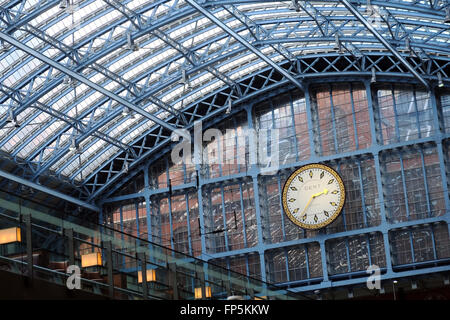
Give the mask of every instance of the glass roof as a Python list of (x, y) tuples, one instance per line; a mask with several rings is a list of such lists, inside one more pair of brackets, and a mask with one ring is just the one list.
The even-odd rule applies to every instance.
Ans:
[[(86, 0), (82, 1), (17, 0), (0, 2), (1, 10), (10, 14), (10, 19), (1, 19), (0, 31), (120, 97), (160, 119), (167, 119), (181, 113), (186, 106), (194, 105), (212, 93), (231, 87), (246, 77), (271, 67), (232, 36), (184, 1), (144, 1)], [(36, 166), (38, 175), (51, 171), (79, 185), (104, 168), (106, 162), (122, 154), (127, 146), (131, 146), (157, 124), (151, 119), (122, 105), (82, 82), (73, 79), (30, 54), (16, 48), (6, 41), (2, 41), (0, 49), (0, 149), (16, 159)], [(202, 6), (267, 57), (281, 66), (293, 59), (321, 55), (336, 55), (338, 43), (344, 47), (344, 54), (359, 56), (375, 52), (390, 53), (340, 1), (232, 1), (205, 1)], [(363, 0), (352, 2), (368, 21), (403, 54), (412, 47), (418, 57), (437, 57), (450, 60), (450, 24), (445, 22), (447, 1), (410, 1), (406, 0), (376, 1)], [(71, 148), (75, 141), (78, 148)]]

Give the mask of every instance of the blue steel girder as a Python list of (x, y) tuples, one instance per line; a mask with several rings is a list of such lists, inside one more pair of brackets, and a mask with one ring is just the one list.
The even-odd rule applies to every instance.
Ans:
[[(157, 37), (182, 54), (194, 68), (200, 66), (199, 62), (201, 58), (197, 53), (186, 47), (178, 41), (169, 36), (169, 35), (160, 29), (155, 28), (150, 32)], [(112, 6), (127, 18), (134, 25), (137, 30), (142, 30), (143, 25), (149, 24), (144, 17), (136, 12), (130, 9), (126, 5), (114, 0), (102, 0)], [(219, 71), (211, 65), (207, 65), (205, 69), (227, 85), (232, 88), (235, 88), (239, 97), (240, 95), (240, 91), (235, 82), (226, 75)]]
[[(20, 29), (29, 33), (58, 49), (69, 58), (72, 60), (73, 64), (77, 64), (84, 60), (84, 56), (72, 47), (65, 44), (61, 41), (28, 24), (24, 24)], [(118, 83), (121, 87), (128, 91), (129, 95), (138, 96), (140, 89), (135, 82), (130, 81), (124, 78), (120, 75), (95, 62), (87, 67), (103, 75), (114, 82)], [(187, 124), (185, 117), (174, 109), (172, 106), (167, 104), (158, 98), (153, 96), (148, 96), (147, 99), (162, 109), (177, 116), (183, 125)]]
[(311, 68), (312, 68), (312, 67), (311, 66)]
[[(15, 45), (20, 46), (21, 46), (19, 43), (14, 43), (14, 39), (10, 38), (4, 34), (0, 34), (5, 40), (9, 41)], [(135, 109), (134, 105), (132, 105), (116, 95), (114, 99), (121, 100), (130, 108)], [(27, 47), (26, 46), (22, 46), (21, 49), (25, 50), (36, 55), (38, 54), (35, 51), (31, 49), (27, 49)], [(79, 77), (77, 79), (81, 81), (85, 81), (82, 76), (81, 78), (79, 75), (74, 74), (71, 76), (75, 77)], [(62, 66), (58, 66), (55, 62), (46, 62), (49, 64), (53, 63), (57, 66), (55, 67), (63, 68)], [(41, 173), (43, 169), (41, 167), (37, 172), (37, 176)], [(95, 89), (101, 91), (106, 92), (107, 95), (111, 95), (111, 94), (100, 88), (101, 89)], [(41, 55), (41, 59), (48, 61), (49, 61), (47, 58)], [(156, 117), (152, 116), (149, 113), (149, 118), (152, 119), (157, 119)], [(143, 112), (139, 109), (136, 109), (137, 112)], [(165, 127), (168, 124), (164, 124)], [(160, 121), (159, 118), (158, 121)], [(163, 124), (163, 122), (160, 123)], [(113, 140), (108, 140), (111, 141)]]
[[(266, 39), (267, 40), (261, 39), (264, 41), (260, 41), (261, 45), (269, 45), (271, 42), (270, 38)], [(315, 69), (314, 66), (308, 65), (305, 67), (310, 71)], [(289, 38), (285, 38), (285, 39), (286, 44), (289, 40)], [(329, 42), (332, 40), (332, 38), (325, 40)], [(329, 63), (330, 68), (332, 65), (333, 67), (333, 63)], [(445, 67), (441, 67), (441, 69), (445, 70)], [(275, 44), (276, 44), (276, 42), (272, 42)], [(357, 37), (354, 38), (357, 39)]]
[[(343, 72), (337, 71), (331, 73), (334, 77), (339, 78), (345, 77), (349, 81), (354, 81), (361, 80), (370, 76), (370, 71), (362, 72)], [(253, 94), (247, 91), (244, 96), (250, 99), (254, 94), (260, 94), (266, 89), (253, 87), (251, 88), (254, 90)], [(204, 120), (215, 115), (217, 116), (217, 111), (226, 109), (226, 105), (222, 106), (217, 106), (221, 109), (216, 108), (213, 113), (209, 114), (202, 119)], [(274, 82), (266, 82), (265, 84), (269, 87), (280, 85), (286, 85), (286, 80), (277, 84)], [(98, 191), (97, 189), (97, 194), (106, 187), (107, 183), (100, 183), (99, 184), (98, 180), (96, 185), (101, 187)], [(137, 162), (142, 162), (141, 160), (155, 153), (150, 150)], [(401, 71), (396, 73), (397, 77), (405, 77)], [(113, 184), (115, 190), (123, 183), (118, 184), (117, 182)], [(325, 73), (321, 75), (325, 78), (329, 77), (329, 73)], [(394, 73), (387, 73), (387, 75), (390, 75), (388, 79), (392, 77)], [(162, 142), (167, 144), (170, 143), (169, 138), (166, 142)], [(372, 62), (366, 64), (369, 66), (369, 70)], [(159, 146), (155, 151), (160, 149), (163, 146)], [(363, 78), (357, 77), (359, 73)], [(450, 65), (448, 63), (446, 68), (448, 69)], [(317, 73), (315, 72), (311, 75), (313, 76)], [(130, 172), (128, 177), (132, 177)], [(128, 179), (122, 178), (126, 181)]]
[(344, 4), (347, 9), (379, 40), (397, 59), (401, 61), (404, 66), (423, 84), (425, 88), (429, 89), (429, 84), (425, 80), (414, 68), (406, 59), (404, 59), (402, 55), (385, 39), (381, 33), (380, 34), (373, 25), (373, 24), (366, 20), (364, 16), (347, 0), (338, 0)]
[[(32, 107), (38, 109), (47, 114), (57, 119), (66, 123), (70, 126), (74, 128), (79, 133), (83, 134), (87, 131), (87, 127), (83, 122), (64, 113), (54, 109), (40, 102), (36, 102)], [(100, 131), (96, 130), (91, 134), (97, 137), (102, 140), (121, 149), (126, 152), (129, 152), (133, 157), (137, 157), (137, 156), (133, 148), (131, 148), (127, 145), (118, 140), (107, 135)], [(20, 92), (6, 86), (0, 83), (0, 91), (6, 95), (13, 101), (20, 105), (22, 100), (25, 98), (24, 94)], [(80, 142), (76, 140), (77, 143)]]
[[(260, 37), (260, 34), (263, 34), (266, 39), (274, 39), (272, 35), (262, 26), (254, 21), (243, 12), (233, 5), (223, 5), (224, 9), (230, 13), (234, 17), (247, 27), (251, 35), (254, 39), (254, 41), (259, 41)], [(276, 43), (270, 45), (273, 49), (279, 53), (286, 60), (294, 62), (297, 60), (297, 57), (280, 43)], [(299, 73), (298, 69), (296, 73)]]

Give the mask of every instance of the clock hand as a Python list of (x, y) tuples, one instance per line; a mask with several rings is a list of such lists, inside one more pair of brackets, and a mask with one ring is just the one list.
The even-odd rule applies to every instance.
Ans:
[(306, 213), (306, 211), (309, 205), (313, 199), (323, 194), (327, 194), (328, 193), (328, 189), (325, 188), (323, 191), (312, 195), (310, 199), (308, 201), (304, 209), (300, 215), (300, 218), (304, 218), (303, 217)]
[(328, 189), (325, 188), (322, 192), (317, 193), (312, 196), (314, 198), (320, 196), (318, 195), (327, 194), (328, 193)]

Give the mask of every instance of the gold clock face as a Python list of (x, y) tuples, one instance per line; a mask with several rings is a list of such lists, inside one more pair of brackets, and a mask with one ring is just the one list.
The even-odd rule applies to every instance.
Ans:
[(318, 229), (326, 226), (335, 220), (342, 210), (345, 200), (345, 188), (342, 180), (336, 171), (329, 167), (321, 164), (311, 164), (302, 167), (293, 172), (287, 180), (283, 188), (282, 199), (283, 207), (285, 212), (292, 222), (301, 227), (307, 229)]

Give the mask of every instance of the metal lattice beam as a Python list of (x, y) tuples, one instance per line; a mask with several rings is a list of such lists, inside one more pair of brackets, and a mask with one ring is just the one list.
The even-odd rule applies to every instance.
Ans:
[(256, 55), (269, 65), (279, 72), (285, 77), (291, 81), (295, 86), (304, 91), (304, 88), (302, 84), (288, 72), (270, 59), (259, 50), (255, 47), (249, 43), (242, 37), (238, 34), (217, 18), (211, 13), (200, 5), (195, 1), (191, 0), (186, 0), (187, 4), (188, 3), (194, 8), (231, 36)]
[(0, 170), (0, 176), (4, 178), (18, 183), (32, 188), (45, 193), (67, 201), (96, 212), (100, 212), (100, 209), (98, 207), (67, 195), (61, 193), (55, 190), (46, 187), (23, 178), (19, 177), (7, 172)]
[(137, 107), (121, 97), (107, 90), (77, 73), (58, 63), (47, 57), (35, 50), (25, 45), (13, 38), (9, 36), (2, 32), (0, 32), (0, 38), (21, 50), (29, 54), (60, 71), (73, 78), (81, 82), (104, 95), (133, 110), (154, 122), (171, 131), (175, 131), (176, 129), (162, 120), (149, 113), (142, 109)]
[(368, 22), (353, 6), (348, 0), (339, 0), (374, 36), (400, 61), (401, 61), (404, 66), (428, 89), (430, 88), (428, 82), (410, 65), (408, 61), (401, 56), (397, 51), (373, 26), (373, 25)]

